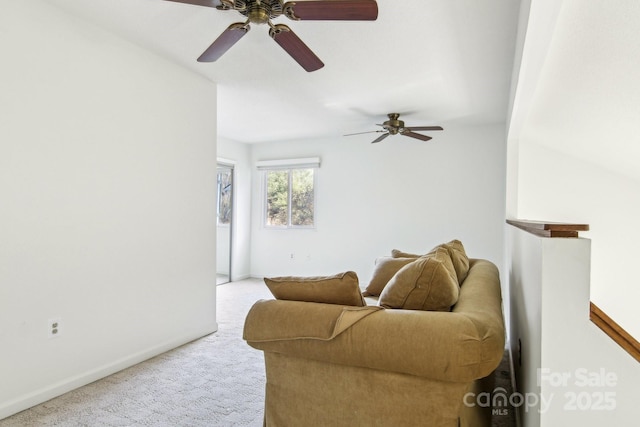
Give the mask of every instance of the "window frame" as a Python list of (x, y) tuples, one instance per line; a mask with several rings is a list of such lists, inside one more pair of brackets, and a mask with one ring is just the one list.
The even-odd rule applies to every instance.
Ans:
[[(263, 206), (261, 224), (264, 229), (273, 230), (312, 230), (317, 228), (317, 186), (319, 166), (303, 164), (305, 165), (297, 165), (278, 167), (267, 167), (261, 168), (262, 180), (262, 202)], [(293, 170), (311, 170), (313, 173), (313, 225), (296, 225), (292, 224), (292, 213), (291, 204), (292, 196)], [(268, 216), (268, 172), (283, 172), (286, 171), (288, 180), (287, 189), (288, 187), (287, 206), (287, 225), (271, 225), (267, 224)]]

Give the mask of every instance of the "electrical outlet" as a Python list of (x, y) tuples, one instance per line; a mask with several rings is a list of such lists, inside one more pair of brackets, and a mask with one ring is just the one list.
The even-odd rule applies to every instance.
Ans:
[(61, 322), (60, 318), (52, 318), (48, 320), (48, 324), (47, 333), (49, 338), (54, 338), (60, 336), (61, 330)]

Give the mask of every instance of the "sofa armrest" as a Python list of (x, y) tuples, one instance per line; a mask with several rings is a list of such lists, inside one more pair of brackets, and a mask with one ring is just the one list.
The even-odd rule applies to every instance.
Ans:
[(242, 338), (251, 343), (279, 341), (312, 340), (331, 340), (367, 316), (373, 313), (383, 309), (377, 306), (368, 306), (362, 307), (283, 300), (260, 300), (253, 305), (248, 314)]
[[(473, 321), (460, 313), (427, 312), (404, 310), (381, 310), (371, 313), (337, 335), (330, 339), (302, 338), (308, 332), (305, 324), (314, 323), (313, 317), (305, 313), (307, 305), (322, 306), (329, 304), (322, 304), (276, 300), (256, 306), (249, 314), (245, 326), (245, 338), (250, 346), (260, 350), (331, 363), (397, 372), (440, 380), (464, 382), (488, 376), (498, 364), (504, 351), (504, 339), (497, 334), (480, 335)], [(270, 311), (282, 313), (277, 317), (288, 322), (289, 338), (260, 339), (261, 334), (253, 333), (258, 330), (265, 330), (269, 335), (274, 325), (270, 321), (265, 323), (263, 314)], [(320, 310), (324, 307), (315, 307), (312, 311)], [(296, 329), (300, 333), (298, 338), (291, 337), (297, 334)]]

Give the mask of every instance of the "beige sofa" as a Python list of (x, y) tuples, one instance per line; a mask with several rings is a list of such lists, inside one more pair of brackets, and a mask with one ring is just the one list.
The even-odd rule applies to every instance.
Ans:
[[(470, 259), (468, 274), (461, 284), (457, 301), (450, 311), (428, 311), (384, 308), (370, 305), (363, 307), (285, 300), (261, 300), (254, 305), (246, 318), (244, 337), (249, 345), (264, 352), (266, 371), (265, 425), (271, 427), (322, 426), (490, 426), (490, 416), (485, 408), (464, 404), (465, 394), (480, 392), (483, 377), (490, 375), (498, 365), (503, 355), (505, 340), (500, 283), (497, 267), (487, 260)], [(474, 402), (473, 395), (467, 395), (466, 402)]]

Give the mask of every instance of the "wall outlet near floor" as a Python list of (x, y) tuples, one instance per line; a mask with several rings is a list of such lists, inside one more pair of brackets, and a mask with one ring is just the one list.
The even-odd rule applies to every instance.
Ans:
[(52, 318), (48, 320), (48, 326), (47, 333), (49, 338), (55, 338), (59, 336), (60, 336), (61, 330), (61, 319), (58, 317), (54, 318)]

